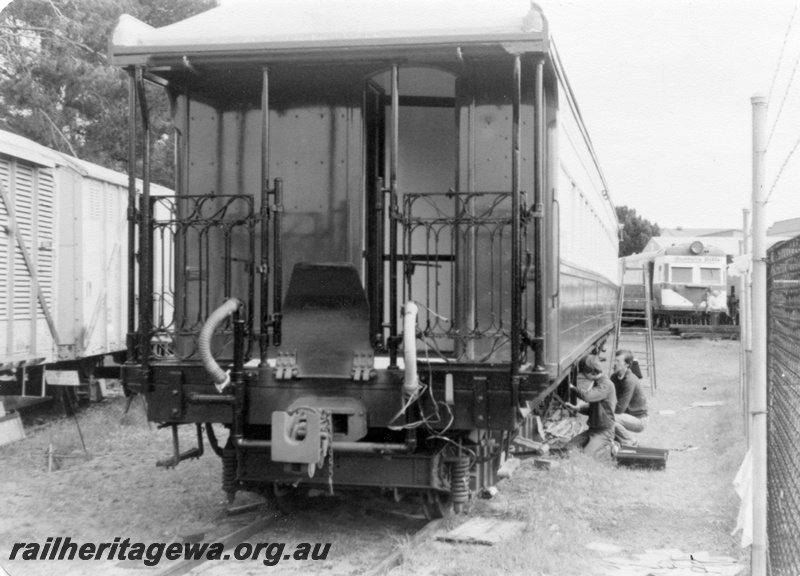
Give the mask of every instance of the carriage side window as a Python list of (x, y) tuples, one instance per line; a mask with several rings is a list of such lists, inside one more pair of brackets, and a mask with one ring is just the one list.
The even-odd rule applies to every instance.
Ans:
[(721, 275), (722, 277), (722, 270), (719, 268), (700, 268), (701, 276), (701, 283), (718, 284), (722, 282)]
[(672, 283), (691, 283), (693, 279), (692, 273), (693, 269), (690, 267), (682, 267), (672, 266)]

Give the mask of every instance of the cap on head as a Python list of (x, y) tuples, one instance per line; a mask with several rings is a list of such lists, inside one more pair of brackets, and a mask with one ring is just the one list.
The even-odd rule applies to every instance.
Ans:
[(581, 359), (579, 366), (580, 372), (586, 374), (601, 374), (603, 371), (603, 367), (599, 357), (595, 355), (588, 355)]

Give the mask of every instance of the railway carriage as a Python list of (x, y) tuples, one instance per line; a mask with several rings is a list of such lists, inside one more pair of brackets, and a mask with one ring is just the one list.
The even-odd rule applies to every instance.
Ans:
[(699, 241), (693, 241), (644, 252), (620, 259), (620, 264), (626, 289), (626, 307), (628, 314), (644, 311), (645, 277), (648, 283), (651, 295), (651, 313), (655, 325), (666, 327), (672, 324), (699, 324), (731, 322), (736, 313), (728, 307), (730, 285), (727, 277), (728, 256), (723, 249)]
[[(283, 503), (296, 489), (373, 487), (419, 495), (429, 515), (443, 514), (495, 480), (495, 473), (517, 435), (530, 436), (552, 393), (563, 393), (582, 355), (599, 350), (613, 328), (617, 295), (618, 224), (597, 159), (540, 8), (528, 1), (305, 0), (229, 3), (158, 30), (123, 15), (110, 43), (113, 62), (130, 72), (131, 132), (148, 129), (144, 82), (161, 84), (171, 99), (177, 145), (176, 196), (153, 199), (145, 188), (141, 203), (130, 210), (139, 248), (129, 256), (139, 270), (131, 294), (139, 306), (138, 320), (128, 339), (125, 386), (148, 397), (148, 419), (173, 427), (177, 448), (162, 464), (169, 466), (202, 453), (202, 424), (223, 463), (223, 487), (231, 499), (239, 489), (257, 490)], [(199, 447), (181, 452), (177, 443), (179, 425), (196, 425)], [(131, 167), (142, 153), (146, 184), (149, 151), (131, 149)], [(228, 442), (220, 446), (212, 424), (229, 428)], [(174, 300), (174, 314), (161, 314), (153, 303)], [(167, 291), (154, 279), (158, 274), (174, 282)]]
[[(127, 212), (129, 180), (126, 175), (55, 151), (12, 133), (0, 130), (0, 399), (7, 409), (20, 408), (83, 383), (90, 393), (97, 392), (96, 378), (119, 377), (119, 370), (114, 371), (112, 358), (123, 362), (126, 353), (128, 295), (126, 291), (128, 240)], [(149, 191), (153, 196), (173, 192), (154, 184)]]

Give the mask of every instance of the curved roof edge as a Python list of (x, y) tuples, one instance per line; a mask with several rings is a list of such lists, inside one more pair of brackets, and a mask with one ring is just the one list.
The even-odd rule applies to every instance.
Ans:
[(414, 44), (493, 43), (540, 41), (547, 36), (547, 22), (540, 8), (530, 0), (236, 0), (222, 5), (179, 22), (160, 28), (153, 28), (129, 15), (120, 18), (110, 40), (109, 49), (113, 64), (146, 63), (151, 56), (173, 54), (190, 55), (211, 52), (263, 52), (326, 48), (341, 49)]

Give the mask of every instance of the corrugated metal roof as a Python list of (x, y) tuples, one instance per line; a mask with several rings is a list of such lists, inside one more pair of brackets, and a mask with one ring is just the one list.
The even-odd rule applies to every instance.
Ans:
[(418, 44), (438, 44), (491, 42), (496, 43), (540, 40), (546, 32), (546, 23), (539, 8), (529, 0), (241, 0), (228, 3), (177, 23), (157, 29), (149, 26), (128, 15), (121, 17), (111, 39), (110, 50), (115, 64), (145, 63), (148, 56), (173, 53), (190, 56), (207, 52), (230, 52), (283, 50), (315, 48), (349, 48)]
[(800, 233), (800, 218), (794, 218), (778, 221), (777, 221), (768, 229), (767, 234), (771, 235), (794, 236)]

